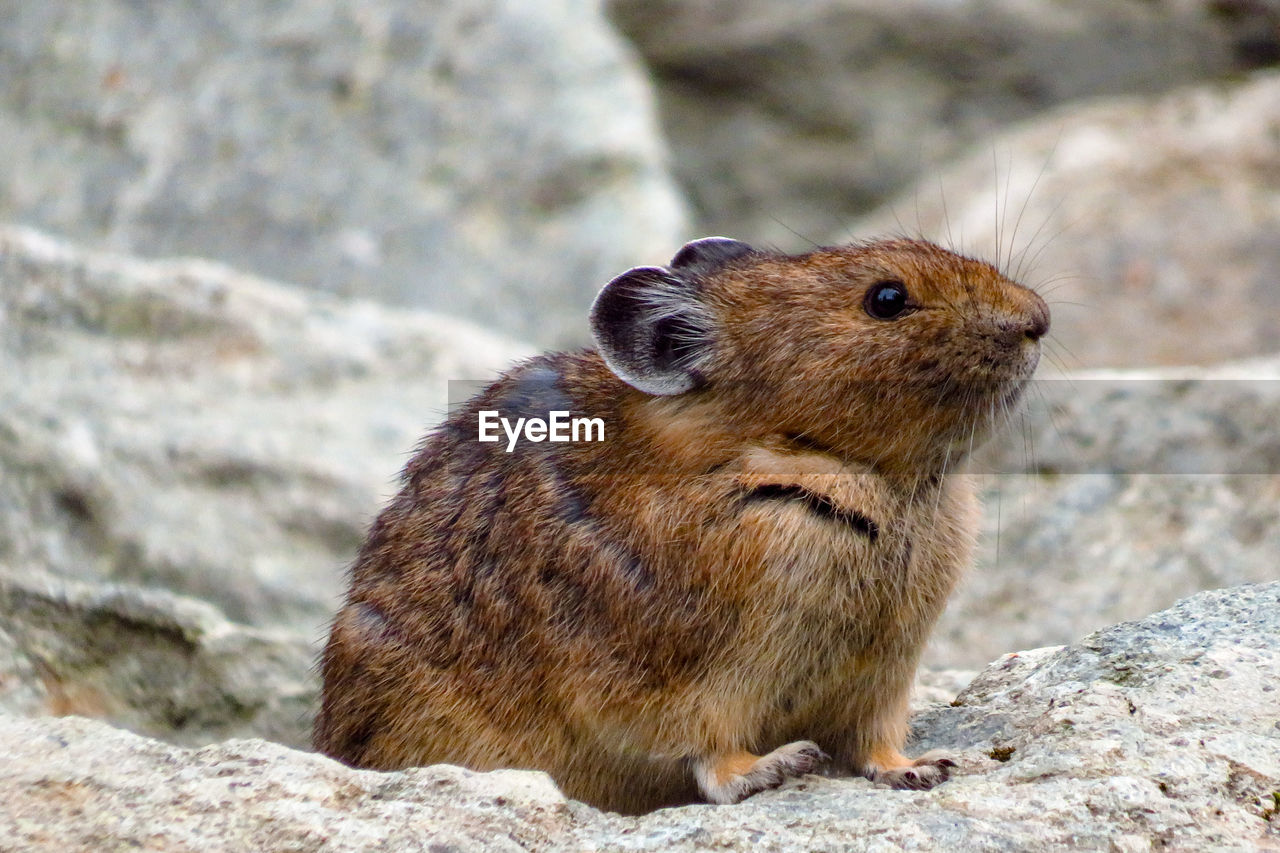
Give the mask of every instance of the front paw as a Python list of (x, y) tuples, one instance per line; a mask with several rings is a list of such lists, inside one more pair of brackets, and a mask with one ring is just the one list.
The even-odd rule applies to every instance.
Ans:
[(787, 779), (811, 772), (830, 758), (817, 745), (809, 741), (797, 741), (778, 748), (761, 757), (744, 752), (700, 762), (695, 772), (698, 785), (706, 799), (715, 803), (726, 804), (735, 803), (757, 792), (779, 786)]
[(947, 780), (950, 776), (950, 770), (956, 766), (956, 762), (946, 754), (939, 751), (932, 751), (908, 763), (889, 767), (871, 767), (865, 775), (875, 782), (888, 785), (896, 789), (913, 790), (928, 790)]

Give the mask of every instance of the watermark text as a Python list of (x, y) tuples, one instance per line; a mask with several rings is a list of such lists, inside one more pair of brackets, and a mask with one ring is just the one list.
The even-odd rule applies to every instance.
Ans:
[(558, 410), (549, 411), (546, 419), (538, 417), (521, 417), (512, 422), (495, 410), (480, 410), (478, 418), (478, 441), (483, 442), (498, 442), (502, 440), (499, 430), (506, 435), (506, 452), (512, 452), (518, 440), (523, 436), (524, 440), (537, 443), (542, 441), (559, 442), (604, 441), (604, 422), (602, 418), (570, 417), (570, 411)]

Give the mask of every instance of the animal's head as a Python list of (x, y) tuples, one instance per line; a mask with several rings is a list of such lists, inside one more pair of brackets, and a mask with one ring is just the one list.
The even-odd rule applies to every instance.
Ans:
[(926, 465), (942, 454), (960, 453), (984, 438), (989, 426), (1013, 405), (1038, 364), (1041, 337), (1049, 330), (1049, 311), (1043, 300), (987, 263), (962, 256), (925, 241), (893, 240), (787, 255), (757, 250), (739, 241), (714, 236), (686, 244), (666, 267), (636, 267), (605, 285), (591, 309), (591, 329), (606, 364), (623, 381), (647, 394), (715, 402), (728, 427), (747, 436), (781, 434), (869, 462), (896, 461)]

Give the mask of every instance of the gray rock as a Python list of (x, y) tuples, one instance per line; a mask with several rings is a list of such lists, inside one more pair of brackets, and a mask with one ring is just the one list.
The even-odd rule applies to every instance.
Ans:
[(253, 629), (229, 623), (210, 605), (157, 590), (68, 581), (31, 571), (0, 570), (0, 701), (0, 712), (27, 716), (76, 714), (104, 720), (131, 730), (183, 744), (199, 745), (232, 737), (257, 736), (298, 747), (310, 744), (310, 724), (319, 691), (310, 637), (299, 633)]
[(703, 229), (793, 247), (837, 233), (843, 243), (849, 222), (999, 128), (1065, 102), (1094, 96), (1159, 92), (1181, 84), (1228, 76), (1280, 61), (1280, 3), (1201, 0), (1117, 3), (1110, 0), (946, 2), (939, 0), (806, 0), (800, 3), (705, 0), (609, 0), (612, 17), (635, 42), (655, 74), (664, 124), (672, 143), (677, 172), (687, 188)]
[(1076, 371), (1062, 378), (1039, 380), (1024, 394), (1026, 402), (1005, 433), (980, 451), (979, 463), (985, 470), (1060, 475), (1091, 473), (1272, 475), (1280, 473), (1280, 439), (1273, 427), (1280, 419), (1280, 356), (1273, 355), (1206, 368), (1160, 368)]
[(482, 775), (447, 766), (390, 774), (351, 770), (325, 758), (262, 741), (234, 741), (196, 751), (168, 746), (80, 718), (32, 721), (0, 716), (0, 788), (6, 796), (0, 806), (0, 848), (32, 850), (124, 850), (133, 845), (165, 850), (238, 851), (362, 850), (378, 849), (416, 851), (525, 850), (571, 839), (574, 810), (544, 774), (502, 770)]
[[(1053, 309), (1053, 328), (1047, 344), (1051, 359), (1066, 368), (1207, 364), (1273, 353), (1280, 330), (1280, 291), (1275, 280), (1280, 254), (1280, 73), (1270, 72), (1228, 84), (1193, 87), (1150, 98), (1123, 98), (1064, 108), (993, 138), (943, 173), (928, 177), (852, 229), (862, 235), (900, 231), (919, 233), (995, 261), (1044, 294)], [(848, 231), (830, 231), (831, 238), (845, 239)]]
[(164, 588), (215, 603), (232, 621), (294, 628), (318, 639), (336, 606), (342, 575), (414, 443), (445, 411), (447, 381), (487, 377), (528, 350), (459, 321), (286, 288), (200, 261), (148, 262), (80, 251), (32, 231), (0, 227), (0, 415), (0, 564), (67, 577)]
[(1101, 631), (1072, 646), (1008, 656), (987, 669), (953, 707), (938, 707), (915, 718), (918, 744), (956, 749), (962, 773), (930, 792), (893, 791), (859, 779), (806, 777), (733, 806), (690, 806), (627, 819), (565, 800), (543, 774), (512, 771), (478, 774), (444, 766), (386, 774), (346, 769), (327, 759), (259, 741), (235, 741), (195, 751), (160, 744), (78, 718), (30, 720), (0, 717), (0, 847), (36, 850), (157, 848), (214, 850), (387, 849), (438, 851), (447, 849), (824, 851), (829, 850), (1252, 850), (1280, 848), (1280, 730), (1275, 723), (1280, 664), (1280, 583), (1202, 593), (1161, 614)]
[(1067, 379), (1038, 382), (1011, 428), (984, 451), (975, 466), (982, 474), (986, 508), (978, 565), (955, 595), (936, 632), (925, 660), (932, 666), (972, 667), (1009, 649), (1058, 644), (1120, 620), (1137, 618), (1202, 589), (1280, 579), (1280, 447), (1274, 426), (1280, 419), (1280, 357), (1207, 369), (1082, 372)]
[(1058, 643), (1116, 620), (1134, 618), (1199, 590), (1222, 585), (1276, 580), (1280, 575), (1280, 476), (1082, 474), (1053, 478), (1013, 475), (987, 478), (985, 529), (978, 567), (964, 582), (939, 624), (926, 659), (931, 666), (970, 667), (975, 660), (999, 655), (999, 649)]
[[(1028, 656), (1012, 655), (993, 664), (960, 695), (953, 708), (931, 712), (915, 722), (920, 731), (932, 732), (921, 745), (953, 740), (990, 753), (1005, 765), (987, 777), (1012, 783), (1054, 782), (1056, 777), (1106, 777), (1118, 805), (1123, 802), (1124, 828), (1146, 827), (1145, 839), (1180, 849), (1271, 849), (1280, 845), (1280, 723), (1277, 719), (1280, 654), (1273, 640), (1280, 625), (1280, 582), (1202, 593), (1144, 619), (1106, 629), (1065, 648), (1040, 650)], [(931, 727), (945, 719), (946, 736)]]
[(354, 6), (334, 0), (294, 0), (266, 5), (183, 0), (155, 8), (121, 0), (94, 3), (2, 1), (0, 38), (0, 219), (51, 229), (95, 246), (148, 256), (193, 255), (221, 260), (263, 275), (347, 294), (373, 296), (477, 319), (544, 343), (586, 339), (583, 305), (607, 279), (629, 266), (664, 259), (683, 238), (683, 203), (667, 173), (645, 74), (592, 0), (430, 0), (375, 0)]

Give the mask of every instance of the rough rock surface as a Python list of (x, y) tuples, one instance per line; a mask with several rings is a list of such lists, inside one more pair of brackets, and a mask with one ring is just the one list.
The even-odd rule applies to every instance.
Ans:
[(107, 584), (89, 584), (61, 579), (28, 569), (20, 573), (0, 566), (0, 712), (27, 716), (75, 714), (104, 720), (133, 731), (184, 744), (199, 745), (232, 737), (258, 736), (300, 748), (310, 745), (310, 725), (319, 692), (310, 637), (298, 632), (249, 628), (230, 623), (211, 605), (162, 591)]
[(838, 850), (1239, 850), (1280, 849), (1280, 727), (1275, 716), (1280, 679), (1280, 583), (1202, 593), (1162, 613), (1107, 629), (1068, 647), (1010, 655), (990, 666), (953, 706), (939, 706), (915, 718), (918, 745), (952, 749), (961, 762), (959, 775), (930, 792), (893, 791), (860, 779), (807, 777), (734, 806), (690, 806), (627, 819), (565, 800), (544, 775), (511, 771), (476, 774), (444, 766), (387, 774), (350, 770), (326, 759), (260, 741), (234, 741), (196, 751), (164, 745), (78, 718), (30, 720), (0, 717), (0, 847), (38, 850), (155, 848), (205, 850), (672, 850), (813, 851)]
[(262, 741), (233, 741), (195, 751), (171, 747), (79, 718), (31, 721), (0, 717), (0, 786), (6, 801), (0, 804), (0, 848), (57, 851), (125, 850), (131, 847), (173, 851), (362, 851), (374, 849), (417, 851), (526, 850), (572, 839), (574, 810), (544, 774), (504, 770), (482, 775), (447, 766), (390, 774), (351, 770), (326, 758)]
[(0, 1), (0, 218), (46, 228), (102, 248), (150, 256), (199, 255), (267, 276), (348, 294), (373, 296), (470, 317), (544, 343), (586, 338), (580, 304), (613, 275), (630, 266), (667, 257), (684, 235), (683, 203), (668, 174), (645, 73), (592, 0), (373, 0), (356, 4), (327, 0), (253, 4), (182, 0), (155, 6), (119, 0), (92, 3)]
[(233, 621), (295, 628), (318, 639), (335, 607), (342, 574), (413, 445), (445, 410), (447, 380), (489, 376), (527, 350), (459, 321), (282, 287), (202, 261), (148, 262), (80, 251), (27, 229), (0, 230), (0, 403), (0, 565), (70, 577), (165, 588), (214, 603)]
[[(861, 235), (900, 231), (918, 233), (1000, 262), (1047, 297), (1055, 314), (1048, 349), (1067, 368), (1206, 364), (1273, 353), (1280, 333), (1280, 291), (1274, 275), (1280, 261), (1280, 75), (1270, 71), (1239, 82), (1186, 88), (1153, 98), (1123, 98), (1062, 109), (993, 138), (941, 174), (931, 176), (851, 229)], [(847, 239), (848, 231), (829, 232), (831, 239)]]
[(1084, 0), (1061, 2), (917, 0), (811, 0), (791, 4), (764, 0), (610, 0), (611, 16), (636, 43), (653, 70), (676, 167), (705, 230), (799, 248), (798, 236), (821, 241), (856, 217), (997, 129), (1066, 101), (1114, 94), (1159, 92), (1181, 84), (1220, 78), (1280, 61), (1280, 3), (1275, 0), (1157, 0), (1143, 3)]

